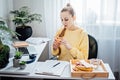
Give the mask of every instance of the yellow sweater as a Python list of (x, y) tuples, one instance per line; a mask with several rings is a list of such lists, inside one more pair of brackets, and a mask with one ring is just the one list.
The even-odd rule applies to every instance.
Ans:
[[(68, 61), (71, 59), (77, 58), (78, 59), (83, 59), (87, 60), (88, 58), (88, 52), (89, 46), (88, 42), (89, 44), (88, 40), (88, 36), (86, 32), (84, 32), (84, 30), (80, 28), (79, 29), (71, 31), (71, 30), (66, 29), (66, 31), (63, 38), (72, 46), (72, 49), (70, 50), (66, 49), (66, 47), (65, 46), (61, 44), (60, 46), (61, 50), (61, 54), (59, 56), (59, 60), (63, 60)], [(53, 48), (51, 48), (52, 50), (52, 54), (55, 56), (57, 56), (59, 51), (57, 48), (57, 50), (53, 50)], [(63, 28), (62, 28), (57, 32), (55, 37), (59, 35), (61, 32)]]

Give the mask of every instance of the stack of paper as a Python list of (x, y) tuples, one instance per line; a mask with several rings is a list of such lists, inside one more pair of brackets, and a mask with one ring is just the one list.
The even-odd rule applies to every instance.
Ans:
[(43, 65), (41, 65), (37, 64), (37, 67), (35, 73), (38, 74), (48, 75), (61, 76), (62, 74), (62, 73), (67, 65), (69, 65), (69, 62), (65, 61), (52, 60), (48, 60), (46, 61), (45, 61)]
[(27, 39), (26, 42), (33, 44), (38, 45), (42, 43), (44, 43), (48, 41), (50, 41), (50, 39), (46, 38), (35, 37), (31, 37)]

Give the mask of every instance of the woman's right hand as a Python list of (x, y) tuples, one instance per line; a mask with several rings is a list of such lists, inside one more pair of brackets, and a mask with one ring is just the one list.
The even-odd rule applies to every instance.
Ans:
[(60, 46), (62, 39), (63, 38), (57, 37), (54, 39), (53, 46), (54, 51), (55, 50)]

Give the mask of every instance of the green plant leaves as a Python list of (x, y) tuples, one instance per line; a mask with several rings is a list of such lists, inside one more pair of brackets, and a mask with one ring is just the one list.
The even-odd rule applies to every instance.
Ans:
[(20, 9), (9, 12), (14, 15), (14, 19), (11, 21), (13, 21), (15, 25), (22, 26), (24, 26), (24, 28), (27, 23), (31, 23), (33, 21), (37, 21), (41, 22), (42, 21), (41, 16), (42, 18), (41, 14), (31, 14), (28, 7), (26, 6), (21, 7)]
[(0, 30), (3, 30), (8, 32), (13, 35), (19, 35), (17, 32), (13, 31), (5, 26), (5, 22), (4, 21), (0, 21)]
[(19, 51), (16, 51), (16, 53), (14, 57), (16, 58), (14, 59), (20, 59), (23, 53)]
[(25, 61), (22, 61), (18, 64), (23, 65), (27, 64), (26, 63)]

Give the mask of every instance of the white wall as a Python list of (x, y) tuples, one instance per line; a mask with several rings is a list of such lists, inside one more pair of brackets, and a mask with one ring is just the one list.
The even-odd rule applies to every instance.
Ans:
[(43, 20), (44, 18), (43, 19), (44, 15), (44, 1), (42, 0), (21, 0), (23, 1), (19, 0), (13, 0), (13, 8), (14, 10), (19, 8), (23, 6), (28, 6), (31, 10), (33, 13), (37, 13), (42, 15), (42, 22), (41, 23), (35, 22), (31, 23), (31, 24), (33, 31), (33, 35), (31, 36), (38, 36), (42, 37), (46, 36), (46, 32), (45, 29), (46, 31), (45, 26), (45, 21)]
[(0, 0), (0, 17), (1, 17), (5, 18), (5, 14), (3, 13), (6, 13), (6, 0)]
[(9, 14), (10, 10), (12, 10), (13, 6), (13, 0), (0, 0), (0, 17), (2, 17), (7, 23), (7, 25), (11, 25)]
[(7, 16), (8, 12), (7, 12), (8, 10), (8, 6), (7, 1), (9, 0), (0, 0), (0, 17), (5, 18), (3, 19), (7, 19)]

